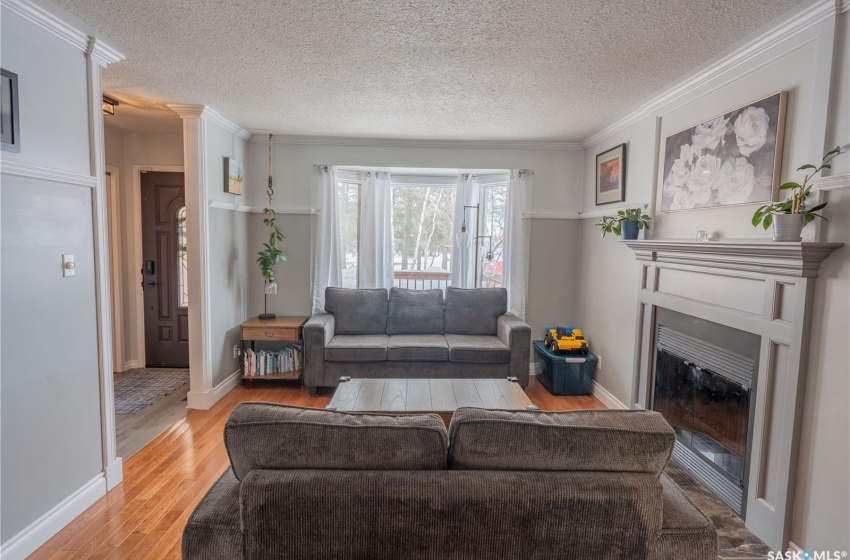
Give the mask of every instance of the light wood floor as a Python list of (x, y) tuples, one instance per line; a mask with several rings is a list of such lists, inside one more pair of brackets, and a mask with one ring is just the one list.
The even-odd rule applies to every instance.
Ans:
[[(124, 463), (124, 481), (82, 514), (32, 555), (31, 559), (59, 558), (64, 559), (76, 558), (151, 559), (179, 558), (182, 532), (189, 515), (212, 484), (230, 464), (223, 443), (223, 428), (227, 417), (237, 403), (247, 401), (275, 402), (302, 406), (325, 407), (333, 394), (328, 390), (311, 399), (303, 387), (258, 385), (253, 387), (237, 387), (208, 411), (190, 411)], [(552, 396), (533, 378), (526, 391), (531, 401), (544, 410), (568, 410), (606, 407), (593, 396), (570, 397)]]
[[(125, 460), (141, 449), (169, 427), (187, 414), (186, 399), (190, 383), (186, 383), (141, 411), (135, 414), (116, 414), (116, 445), (117, 455)], [(114, 373), (116, 382), (130, 373), (130, 372)]]

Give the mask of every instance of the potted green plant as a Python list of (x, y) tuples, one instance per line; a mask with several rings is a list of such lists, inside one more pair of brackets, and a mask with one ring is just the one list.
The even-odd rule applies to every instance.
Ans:
[(810, 208), (807, 207), (807, 199), (811, 193), (811, 186), (809, 182), (815, 175), (823, 170), (831, 168), (830, 162), (843, 152), (839, 145), (824, 155), (820, 167), (813, 164), (806, 164), (798, 168), (797, 171), (813, 170), (805, 175), (802, 184), (795, 182), (787, 182), (779, 186), (780, 190), (791, 190), (791, 197), (784, 201), (763, 206), (757, 209), (752, 218), (752, 223), (754, 227), (761, 224), (766, 231), (773, 224), (774, 232), (773, 241), (802, 241), (801, 232), (804, 226), (818, 218), (827, 219), (817, 212), (826, 207), (827, 201)]
[(276, 224), (276, 216), (273, 207), (273, 200), (274, 192), (272, 172), (272, 141), (273, 135), (269, 132), (268, 141), (269, 156), (268, 154), (269, 169), (267, 195), (268, 199), (268, 206), (263, 211), (264, 217), (263, 222), (269, 229), (269, 237), (268, 242), (263, 243), (263, 250), (258, 253), (257, 263), (259, 263), (264, 280), (264, 312), (259, 315), (259, 319), (268, 320), (274, 319), (276, 315), (268, 312), (268, 295), (277, 295), (277, 285), (275, 281), (273, 267), (279, 263), (286, 260), (286, 256), (277, 245), (285, 239), (282, 232)]
[(618, 211), (616, 216), (604, 216), (597, 224), (601, 229), (603, 239), (607, 233), (613, 233), (627, 240), (633, 240), (637, 239), (639, 230), (645, 229), (649, 229), (649, 225), (650, 217), (644, 213), (644, 208), (631, 208)]

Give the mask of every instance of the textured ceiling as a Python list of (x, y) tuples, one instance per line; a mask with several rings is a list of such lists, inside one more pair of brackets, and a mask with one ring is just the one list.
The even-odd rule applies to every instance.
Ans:
[(643, 1), (483, 0), (379, 1), (359, 0), (53, 0), (110, 39), (126, 53), (128, 60), (111, 66), (104, 74), (104, 88), (111, 94), (159, 102), (198, 103), (211, 105), (244, 127), (297, 135), (440, 139), (581, 140), (600, 129), (639, 100), (707, 60), (794, 5), (798, 0), (649, 0)]

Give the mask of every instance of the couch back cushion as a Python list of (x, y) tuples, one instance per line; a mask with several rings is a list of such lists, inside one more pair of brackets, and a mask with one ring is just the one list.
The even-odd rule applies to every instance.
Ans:
[(240, 403), (232, 412), (225, 425), (225, 443), (235, 475), (240, 480), (254, 469), (432, 470), (446, 468), (448, 437), (444, 423), (437, 414), (407, 415), (392, 415), (349, 413), (264, 403)]
[(659, 413), (651, 411), (625, 410), (588, 410), (565, 412), (546, 412), (487, 410), (476, 408), (460, 408), (454, 413), (449, 429), (449, 468), (463, 470), (587, 471), (647, 473), (660, 476), (670, 458), (675, 440), (674, 431)]
[(335, 323), (335, 334), (351, 335), (356, 334), (386, 334), (388, 311), (388, 293), (386, 289), (351, 289), (327, 287), (325, 294), (325, 310), (334, 315)]
[(480, 335), (496, 335), (498, 317), (507, 312), (507, 291), (503, 288), (492, 288), (464, 289), (452, 287), (448, 287), (446, 292), (445, 307), (445, 334)]
[(445, 308), (442, 290), (410, 290), (392, 287), (389, 294), (389, 315), (387, 327), (387, 334), (391, 335), (400, 334), (444, 334), (444, 316)]

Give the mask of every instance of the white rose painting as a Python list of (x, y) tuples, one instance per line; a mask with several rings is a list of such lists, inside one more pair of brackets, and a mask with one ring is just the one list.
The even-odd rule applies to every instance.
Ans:
[(662, 211), (674, 211), (773, 201), (777, 193), (787, 97), (787, 92), (781, 92), (709, 120), (667, 138), (663, 172)]

